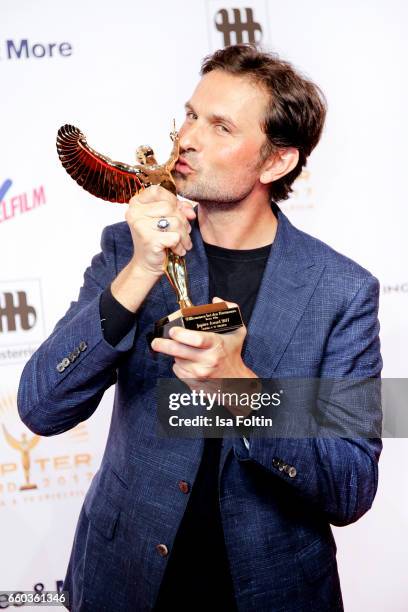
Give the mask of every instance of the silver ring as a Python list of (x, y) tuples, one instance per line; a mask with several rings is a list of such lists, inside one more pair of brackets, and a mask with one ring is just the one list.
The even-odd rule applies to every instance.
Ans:
[(168, 231), (166, 230), (170, 227), (170, 223), (168, 219), (164, 218), (160, 218), (157, 222), (157, 226), (158, 230), (163, 231)]

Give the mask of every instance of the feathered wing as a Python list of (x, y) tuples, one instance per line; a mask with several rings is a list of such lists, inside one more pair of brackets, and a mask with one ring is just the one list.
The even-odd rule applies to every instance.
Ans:
[(21, 450), (21, 446), (18, 440), (15, 439), (7, 430), (3, 424), (2, 426), (4, 435), (6, 439), (10, 446), (17, 450)]
[(57, 151), (62, 164), (70, 176), (82, 187), (96, 197), (112, 202), (126, 203), (144, 187), (143, 174), (141, 168), (114, 161), (92, 149), (86, 142), (86, 138), (80, 130), (74, 126), (66, 124), (59, 129), (57, 137)]
[(30, 439), (28, 446), (29, 450), (32, 450), (38, 444), (42, 437), (36, 434)]

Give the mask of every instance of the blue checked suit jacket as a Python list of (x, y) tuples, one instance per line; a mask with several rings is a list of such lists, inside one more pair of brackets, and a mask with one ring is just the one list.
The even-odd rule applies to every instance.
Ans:
[[(65, 583), (71, 597), (70, 608), (76, 612), (135, 612), (152, 610), (168, 559), (155, 547), (163, 543), (170, 551), (189, 497), (178, 486), (179, 480), (194, 484), (203, 449), (203, 439), (160, 439), (156, 434), (155, 388), (158, 377), (173, 377), (171, 357), (152, 355), (145, 340), (155, 321), (178, 308), (174, 293), (165, 277), (158, 281), (137, 314), (134, 328), (113, 348), (103, 338), (99, 313), (99, 296), (131, 258), (133, 246), (126, 222), (104, 228), (101, 253), (93, 258), (78, 297), (52, 333), (27, 363), (20, 382), (18, 405), (21, 418), (32, 431), (45, 436), (62, 433), (91, 416), (107, 388), (117, 383), (110, 431), (100, 469), (94, 477), (81, 510)], [(371, 507), (377, 488), (377, 466), (381, 448), (381, 439), (309, 438), (252, 438), (248, 449), (241, 438), (223, 440), (220, 464), (219, 495), (222, 520), (237, 605), (240, 611), (306, 612), (343, 610), (336, 560), (336, 547), (329, 523), (341, 526), (354, 522)], [(251, 319), (243, 355), (246, 365), (261, 377), (380, 377), (381, 364), (378, 315), (379, 282), (366, 270), (318, 240), (296, 229), (278, 208), (278, 228)], [(208, 270), (204, 246), (196, 224), (191, 231), (194, 247), (187, 255), (192, 302), (196, 304), (208, 303)], [(291, 478), (281, 465), (295, 466), (296, 476)], [(330, 406), (334, 420), (337, 406)]]

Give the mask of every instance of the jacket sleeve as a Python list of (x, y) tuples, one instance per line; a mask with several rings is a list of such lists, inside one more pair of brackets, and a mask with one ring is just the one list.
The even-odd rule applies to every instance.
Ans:
[(84, 282), (77, 301), (72, 303), (66, 314), (57, 324), (51, 335), (35, 352), (25, 366), (21, 377), (17, 400), (19, 413), (22, 420), (31, 431), (44, 436), (57, 434), (68, 430), (87, 418), (94, 412), (107, 388), (116, 382), (116, 367), (121, 355), (132, 348), (136, 327), (136, 323), (126, 336), (114, 347), (107, 343), (103, 336), (99, 310), (100, 297), (103, 291), (117, 275), (113, 229), (107, 226), (102, 234), (101, 245), (102, 252), (94, 257), (84, 276)]
[[(342, 436), (342, 420), (352, 417), (353, 431), (380, 432), (382, 418), (380, 393), (378, 402), (365, 406), (360, 402), (355, 402), (355, 395), (353, 391), (348, 394), (341, 392), (321, 399), (321, 393), (315, 407), (316, 415), (320, 414), (333, 431), (341, 431), (338, 435), (324, 436), (316, 425), (315, 435), (307, 437), (275, 437), (253, 437), (245, 445), (242, 439), (234, 439), (234, 451), (239, 461), (253, 461), (288, 484), (303, 500), (308, 500), (317, 513), (323, 513), (330, 523), (340, 526), (350, 524), (358, 519), (371, 507), (376, 493), (378, 481), (378, 462), (382, 447), (381, 438), (368, 435)], [(378, 312), (379, 282), (371, 275), (357, 292), (333, 328), (328, 340), (321, 370), (321, 386), (325, 387), (325, 379), (337, 379), (341, 390), (345, 382), (355, 380), (379, 379), (382, 366), (380, 350)]]

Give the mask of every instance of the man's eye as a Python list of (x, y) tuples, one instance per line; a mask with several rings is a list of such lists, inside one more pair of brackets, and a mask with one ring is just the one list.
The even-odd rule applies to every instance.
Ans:
[(187, 113), (186, 111), (186, 117), (188, 118), (195, 119), (197, 118), (196, 114), (192, 111), (188, 111)]
[(225, 133), (229, 133), (230, 130), (224, 125), (222, 124), (216, 124), (216, 128), (220, 131)]

